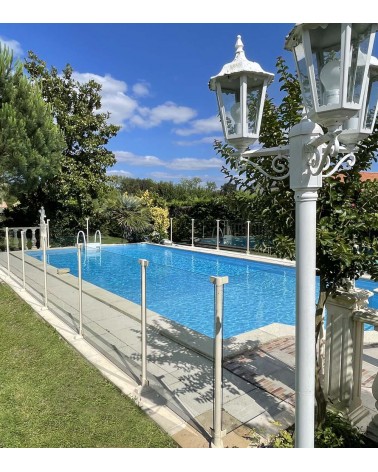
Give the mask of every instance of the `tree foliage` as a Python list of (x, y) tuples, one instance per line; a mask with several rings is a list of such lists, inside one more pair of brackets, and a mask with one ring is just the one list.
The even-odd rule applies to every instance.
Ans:
[(75, 79), (72, 67), (68, 64), (60, 74), (54, 66), (49, 71), (45, 62), (39, 58), (33, 52), (29, 52), (25, 67), (30, 77), (41, 89), (44, 99), (52, 108), (56, 122), (62, 131), (65, 141), (65, 148), (60, 161), (61, 169), (46, 185), (39, 188), (39, 192), (33, 195), (31, 199), (38, 204), (43, 204), (46, 209), (47, 214), (54, 214), (54, 221), (58, 220), (61, 227), (76, 228), (83, 224), (85, 217), (92, 214), (96, 206), (96, 201), (108, 191), (108, 178), (105, 171), (115, 163), (115, 155), (105, 147), (109, 141), (118, 131), (120, 127), (108, 123), (110, 114), (101, 111), (101, 85), (93, 80), (83, 83)]
[(119, 176), (112, 176), (112, 185), (122, 193), (126, 192), (130, 194), (140, 195), (147, 190), (167, 202), (170, 203), (174, 201), (179, 202), (183, 202), (199, 198), (204, 198), (217, 195), (219, 192), (217, 189), (215, 182), (204, 182), (198, 177), (190, 178), (183, 178), (179, 183), (167, 182), (163, 181), (157, 182), (150, 179), (143, 179)]
[(169, 227), (170, 223), (169, 218), (169, 212), (165, 202), (163, 204), (161, 198), (156, 195), (151, 194), (147, 189), (140, 197), (141, 200), (147, 210), (151, 223), (152, 232), (149, 234), (149, 238), (154, 242), (158, 243), (167, 237), (167, 231)]
[(145, 232), (150, 230), (150, 216), (147, 208), (139, 197), (129, 195), (125, 193), (125, 194), (119, 196), (117, 204), (112, 211), (112, 216), (121, 228), (123, 238), (131, 242), (136, 242), (142, 240)]
[(58, 127), (54, 124), (51, 106), (44, 101), (39, 86), (32, 82), (24, 75), (22, 64), (14, 61), (12, 52), (0, 44), (0, 190), (9, 204), (15, 199), (21, 198), (24, 194), (33, 190), (44, 183), (46, 179), (53, 176), (59, 172), (59, 160), (64, 147), (64, 140)]

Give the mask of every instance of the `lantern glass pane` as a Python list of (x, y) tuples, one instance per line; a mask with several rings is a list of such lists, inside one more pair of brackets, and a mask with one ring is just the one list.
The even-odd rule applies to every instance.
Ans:
[(256, 87), (248, 87), (247, 94), (247, 114), (248, 130), (248, 134), (256, 134), (258, 131), (258, 123), (260, 107), (261, 105), (262, 91), (263, 85)]
[(298, 75), (300, 83), (302, 95), (303, 102), (305, 106), (306, 110), (312, 109), (314, 108), (311, 91), (310, 81), (308, 75), (308, 70), (305, 58), (304, 48), (302, 43), (299, 43), (294, 49), (297, 66)]
[(348, 78), (347, 98), (347, 102), (359, 104), (362, 97), (362, 88), (365, 70), (366, 69), (371, 27), (370, 25), (352, 24), (351, 49), (351, 54)]
[(236, 83), (232, 87), (228, 88), (222, 88), (222, 97), (224, 108), (226, 121), (225, 126), (228, 136), (241, 134), (241, 113), (239, 79), (231, 81)]
[(319, 106), (336, 105), (340, 104), (341, 90), (340, 65), (341, 53), (341, 24), (328, 24), (326, 28), (320, 27), (309, 30), (311, 45), (315, 79)]
[(376, 108), (378, 104), (378, 77), (374, 77), (376, 78), (371, 79), (368, 93), (365, 113), (364, 124), (364, 128), (372, 130), (374, 126), (375, 120), (375, 116)]

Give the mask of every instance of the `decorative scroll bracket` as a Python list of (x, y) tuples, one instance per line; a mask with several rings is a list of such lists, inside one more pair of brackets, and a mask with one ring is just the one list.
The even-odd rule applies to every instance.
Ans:
[[(321, 177), (326, 178), (331, 176), (338, 172), (345, 163), (349, 169), (352, 168), (356, 161), (354, 151), (354, 145), (346, 147), (340, 145), (338, 137), (342, 130), (338, 129), (316, 138), (304, 147), (308, 154), (308, 163), (311, 174), (315, 176), (325, 172)], [(340, 154), (345, 154), (330, 171), (326, 172), (331, 167), (331, 158), (334, 158)]]
[[(245, 169), (248, 165), (253, 167), (267, 177), (273, 180), (280, 181), (285, 179), (290, 175), (289, 160), (289, 146), (279, 146), (281, 147), (267, 148), (263, 148), (258, 150), (246, 151), (238, 158), (238, 166), (239, 170)], [(259, 165), (250, 160), (250, 157), (269, 157), (269, 156), (273, 157), (271, 164), (273, 170), (277, 175), (272, 175), (267, 172)], [(281, 162), (279, 161), (286, 160), (286, 163)]]
[[(354, 151), (355, 145), (344, 146), (340, 144), (338, 137), (342, 130), (335, 130), (318, 137), (305, 146), (305, 152), (309, 169), (312, 175), (317, 176), (326, 171), (322, 176), (324, 178), (330, 177), (340, 170), (345, 163), (348, 167), (348, 169), (352, 168), (356, 161)], [(278, 146), (280, 147), (264, 148), (256, 150), (247, 151), (238, 157), (237, 161), (239, 170), (244, 170), (248, 165), (253, 167), (267, 177), (273, 180), (280, 181), (286, 179), (290, 174), (290, 169), (289, 165), (290, 161), (290, 150), (289, 146)], [(251, 158), (256, 157), (268, 157), (272, 157), (271, 166), (275, 175), (270, 174), (259, 165), (252, 161)], [(341, 154), (343, 155), (330, 171), (331, 163), (331, 159)], [(286, 161), (285, 165), (282, 160)]]

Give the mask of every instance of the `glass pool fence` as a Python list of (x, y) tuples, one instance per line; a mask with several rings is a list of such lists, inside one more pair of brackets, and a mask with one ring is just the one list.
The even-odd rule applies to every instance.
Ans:
[(264, 223), (259, 221), (220, 220), (181, 218), (179, 219), (171, 218), (172, 229), (171, 233), (173, 242), (195, 246), (247, 252), (255, 253), (274, 254), (273, 235), (269, 229)]
[[(72, 265), (68, 268), (54, 266), (53, 250), (46, 250), (46, 264), (43, 251), (33, 251), (37, 257), (33, 257), (26, 251), (0, 251), (0, 267), (4, 280), (16, 286), (16, 291), (26, 291), (38, 301), (41, 310), (48, 309), (62, 321), (134, 380), (137, 386), (135, 397), (140, 394), (160, 396), (169, 408), (194, 427), (210, 441), (212, 436), (214, 412), (223, 415), (223, 393), (237, 391), (231, 373), (224, 372), (216, 385), (214, 377), (214, 339), (184, 326), (171, 319), (160, 316), (153, 308), (158, 298), (163, 298), (170, 309), (185, 312), (186, 307), (182, 305), (167, 265), (157, 264), (150, 261), (145, 269), (146, 282), (144, 296), (142, 289), (143, 266), (139, 259), (122, 255), (122, 264), (128, 265), (129, 277), (119, 281), (119, 285), (125, 287), (132, 286), (133, 295), (129, 300), (110, 292), (77, 277), (81, 268), (82, 275), (95, 266), (100, 267), (104, 260), (104, 248), (98, 253), (91, 253), (81, 250), (79, 259), (77, 248), (69, 249)], [(191, 276), (189, 285), (185, 286), (187, 303), (194, 305), (199, 303), (197, 289), (201, 285), (205, 285), (210, 295), (205, 308), (210, 313), (207, 330), (213, 334), (215, 321), (216, 288), (208, 276), (198, 273)], [(143, 295), (147, 301), (145, 330), (143, 326)], [(214, 402), (216, 387), (223, 392), (216, 406)], [(180, 278), (187, 279), (187, 271), (181, 271)], [(138, 282), (136, 286), (130, 281), (137, 274)], [(223, 353), (218, 350), (218, 363), (223, 361), (219, 357)]]

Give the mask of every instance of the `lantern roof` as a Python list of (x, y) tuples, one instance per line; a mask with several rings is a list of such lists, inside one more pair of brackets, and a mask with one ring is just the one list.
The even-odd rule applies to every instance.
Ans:
[(314, 29), (320, 27), (325, 28), (329, 23), (311, 23), (313, 24), (305, 23), (297, 23), (294, 27), (286, 37), (285, 45), (285, 49), (291, 51), (295, 47), (301, 42), (302, 34), (303, 30), (310, 29)]
[(267, 79), (267, 85), (274, 79), (274, 74), (264, 71), (258, 63), (250, 61), (245, 57), (244, 46), (239, 34), (235, 45), (236, 53), (235, 57), (233, 61), (224, 65), (219, 74), (210, 78), (209, 87), (212, 90), (216, 90), (216, 82), (220, 81), (224, 78), (228, 79), (231, 75), (236, 77), (242, 75), (243, 73), (250, 77), (261, 78), (262, 80)]
[[(302, 33), (304, 30), (315, 29), (320, 27), (324, 29), (328, 26), (329, 23), (297, 23), (294, 27), (286, 37), (285, 45), (285, 49), (291, 51), (295, 47), (301, 42)], [(376, 30), (378, 27), (378, 23), (374, 24), (360, 24), (359, 26), (364, 30), (364, 25), (368, 26), (368, 25), (372, 26)]]

